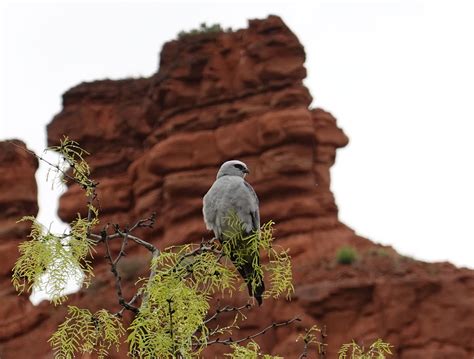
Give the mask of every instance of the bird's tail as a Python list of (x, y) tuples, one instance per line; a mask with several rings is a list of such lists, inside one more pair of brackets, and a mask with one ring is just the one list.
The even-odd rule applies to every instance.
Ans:
[[(241, 274), (247, 285), (249, 295), (255, 297), (255, 298), (260, 306), (262, 303), (262, 296), (265, 290), (265, 287), (262, 274), (260, 271), (256, 271), (252, 264), (253, 263), (245, 263), (244, 265), (237, 267), (240, 274)], [(259, 260), (257, 265), (260, 265)]]
[(259, 307), (262, 303), (262, 296), (265, 290), (265, 286), (263, 280), (260, 275), (260, 280), (255, 287), (256, 288), (253, 288), (251, 283), (247, 281), (248, 292), (249, 290), (249, 295), (255, 297), (259, 305)]
[[(240, 274), (243, 278), (247, 285), (249, 295), (255, 297), (255, 298), (260, 306), (263, 300), (262, 296), (265, 290), (265, 288), (262, 271), (254, 269), (255, 262), (255, 258), (258, 267), (260, 268), (260, 259), (258, 253), (252, 253), (247, 256), (245, 263), (242, 264), (238, 257), (236, 253), (237, 248), (231, 248), (230, 253), (228, 254), (231, 260)], [(220, 238), (220, 242), (223, 243), (225, 241)]]

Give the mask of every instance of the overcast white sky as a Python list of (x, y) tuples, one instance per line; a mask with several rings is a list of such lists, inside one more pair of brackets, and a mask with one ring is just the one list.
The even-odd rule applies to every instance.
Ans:
[[(472, 218), (474, 203), (474, 176), (472, 155), (474, 151), (474, 2), (450, 0), (362, 1), (313, 0), (280, 2), (271, 1), (167, 2), (134, 2), (115, 4), (111, 2), (38, 2), (2, 1), (0, 8), (0, 139), (19, 137), (38, 153), (46, 146), (45, 126), (61, 108), (61, 93), (80, 82), (107, 78), (118, 79), (126, 77), (149, 76), (156, 71), (159, 51), (164, 42), (175, 37), (179, 31), (197, 27), (202, 22), (219, 23), (224, 27), (243, 28), (249, 18), (262, 18), (270, 14), (279, 14), (299, 38), (306, 48), (308, 76), (306, 83), (314, 97), (313, 106), (321, 107), (333, 113), (352, 141), (346, 149), (338, 151), (337, 162), (332, 171), (332, 186), (340, 211), (340, 218), (360, 234), (380, 243), (392, 245), (403, 254), (430, 261), (448, 260), (458, 265), (474, 268), (474, 227)], [(54, 221), (55, 200), (47, 184), (40, 187), (40, 220), (46, 223)], [(43, 170), (37, 177), (42, 184), (46, 174)]]

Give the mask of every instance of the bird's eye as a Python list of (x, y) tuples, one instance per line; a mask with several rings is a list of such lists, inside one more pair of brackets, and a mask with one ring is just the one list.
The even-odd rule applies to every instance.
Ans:
[(243, 171), (244, 170), (244, 166), (240, 164), (235, 164), (234, 167), (238, 169)]

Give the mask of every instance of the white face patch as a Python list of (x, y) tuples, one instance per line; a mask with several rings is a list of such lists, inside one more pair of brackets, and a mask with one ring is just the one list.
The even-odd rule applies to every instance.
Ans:
[(240, 161), (236, 160), (232, 160), (224, 163), (222, 165), (219, 170), (217, 174), (217, 178), (219, 178), (223, 176), (237, 176), (243, 178), (244, 178), (247, 173), (249, 172), (246, 164)]

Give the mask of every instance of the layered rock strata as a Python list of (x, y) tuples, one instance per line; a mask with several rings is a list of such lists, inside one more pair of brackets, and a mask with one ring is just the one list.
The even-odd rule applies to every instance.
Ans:
[[(158, 219), (156, 227), (139, 234), (161, 248), (174, 244), (196, 242), (209, 235), (204, 226), (201, 213), (202, 197), (214, 180), (217, 169), (223, 161), (236, 158), (245, 161), (252, 171), (248, 179), (260, 197), (262, 221), (275, 220), (277, 243), (289, 248), (294, 259), (295, 293), (292, 302), (267, 300), (262, 307), (251, 311), (241, 334), (254, 332), (273, 321), (281, 321), (297, 315), (304, 320), (298, 325), (280, 328), (259, 339), (263, 350), (293, 358), (301, 353), (302, 345), (294, 342), (298, 333), (315, 323), (327, 328), (328, 358), (335, 357), (339, 346), (354, 339), (367, 345), (380, 336), (395, 345), (395, 358), (471, 358), (474, 354), (474, 276), (471, 271), (458, 269), (448, 264), (426, 264), (401, 256), (389, 248), (382, 248), (359, 236), (338, 220), (337, 208), (330, 186), (330, 169), (334, 162), (337, 149), (346, 145), (349, 141), (329, 112), (309, 107), (313, 99), (302, 82), (306, 75), (304, 49), (296, 37), (277, 16), (262, 20), (250, 20), (248, 29), (225, 33), (208, 33), (188, 37), (165, 44), (161, 54), (159, 71), (150, 78), (83, 83), (66, 92), (63, 97), (63, 109), (48, 126), (48, 144), (56, 144), (64, 134), (72, 138), (93, 154), (89, 157), (93, 176), (99, 183), (99, 203), (103, 224), (109, 222), (127, 225), (156, 211)], [(35, 357), (48, 357), (50, 351), (45, 341), (46, 336), (63, 316), (64, 311), (46, 311), (49, 320), (14, 335), (3, 344), (5, 358), (23, 356), (34, 349), (21, 346), (26, 340), (34, 342)], [(113, 281), (103, 258), (95, 256), (96, 278), (91, 288), (73, 296), (72, 303), (94, 310), (102, 307), (117, 310)], [(60, 201), (59, 215), (66, 221), (73, 219), (78, 211), (84, 211), (86, 200), (78, 186), (71, 185)], [(126, 294), (132, 293), (134, 277), (146, 268), (148, 255), (131, 247), (123, 267)], [(335, 253), (344, 244), (358, 249), (359, 259), (351, 265), (336, 264)], [(225, 348), (213, 348), (208, 357), (221, 356)], [(236, 303), (247, 299), (243, 294), (233, 299)], [(117, 357), (126, 357), (124, 348)]]

